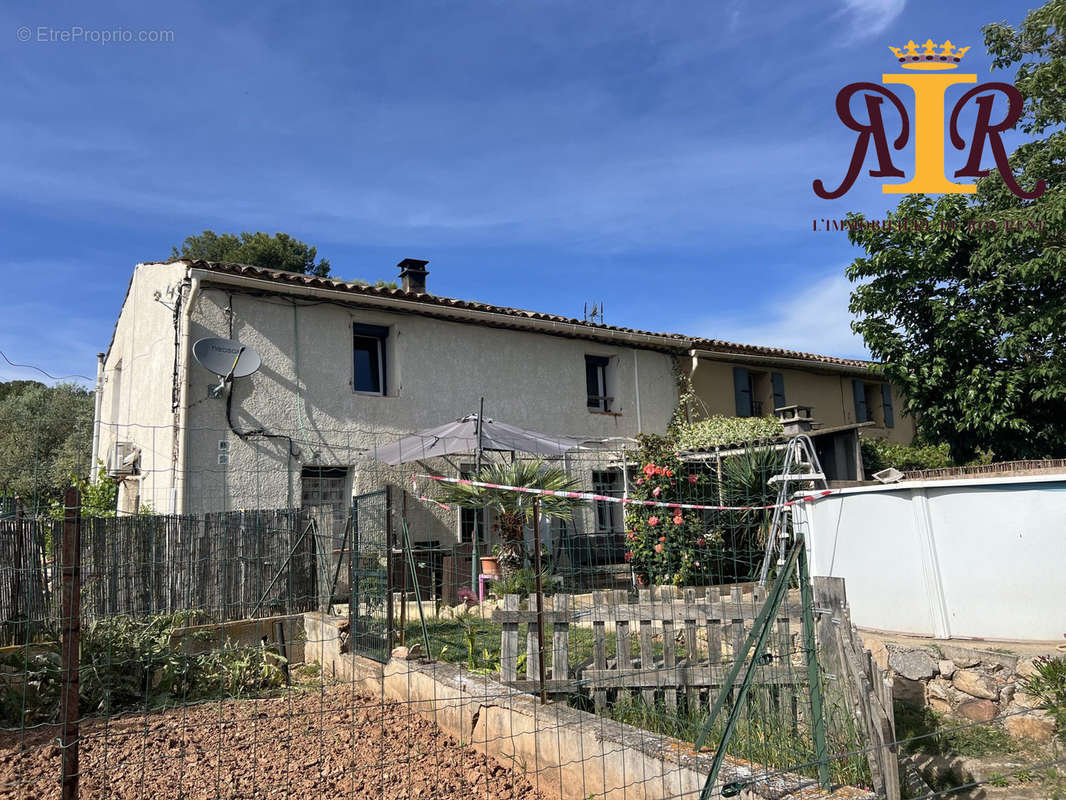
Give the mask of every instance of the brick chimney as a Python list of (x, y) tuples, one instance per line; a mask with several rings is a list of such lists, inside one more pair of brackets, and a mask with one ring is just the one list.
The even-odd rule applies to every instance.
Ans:
[(398, 264), (402, 281), (402, 287), (404, 291), (422, 294), (426, 294), (426, 276), (429, 272), (425, 268), (429, 261), (409, 258), (405, 258)]

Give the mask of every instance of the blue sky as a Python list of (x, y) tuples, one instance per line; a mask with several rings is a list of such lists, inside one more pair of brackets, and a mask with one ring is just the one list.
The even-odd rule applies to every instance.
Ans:
[[(838, 183), (855, 142), (832, 110), (836, 92), (845, 84), (897, 70), (888, 46), (931, 38), (972, 46), (964, 70), (990, 80), (980, 27), (991, 20), (1019, 23), (1033, 3), (842, 0), (823, 2), (524, 0), (370, 3), (267, 2), (253, 4), (7, 3), (0, 12), (3, 114), (0, 118), (0, 348), (12, 361), (35, 363), (56, 374), (95, 374), (95, 352), (105, 349), (134, 263), (168, 258), (171, 246), (202, 229), (285, 231), (317, 245), (339, 278), (393, 279), (401, 257), (429, 258), (431, 292), (581, 317), (585, 301), (606, 302), (607, 323), (853, 356), (864, 356), (863, 344), (850, 333), (844, 269), (856, 253), (841, 234), (811, 232), (811, 220), (859, 210), (880, 218), (895, 202), (866, 177), (840, 201), (819, 200), (810, 189), (813, 178)], [(172, 31), (171, 43), (37, 41), (77, 27), (87, 31)], [(0, 378), (34, 377), (0, 361)], [(909, 151), (896, 158), (905, 170), (913, 161)]]

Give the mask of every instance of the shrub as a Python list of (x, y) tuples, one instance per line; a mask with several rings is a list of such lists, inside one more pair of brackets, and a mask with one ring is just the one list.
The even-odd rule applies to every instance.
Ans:
[[(710, 550), (713, 544), (721, 541), (721, 533), (708, 528), (700, 511), (633, 505), (626, 509), (626, 560), (631, 562), (639, 582), (690, 585), (712, 583)], [(683, 496), (698, 496), (700, 489), (711, 484), (710, 476), (703, 471), (682, 462), (677, 456), (673, 439), (649, 435), (640, 437), (640, 473), (632, 484), (631, 495), (634, 499), (681, 503)]]
[(949, 468), (955, 465), (950, 456), (948, 444), (928, 444), (914, 443), (905, 445), (874, 438), (860, 437), (860, 441), (864, 466), (867, 473), (873, 473), (892, 467), (904, 471)]
[[(84, 713), (114, 713), (126, 710), (143, 710), (209, 698), (238, 697), (281, 686), (284, 679), (283, 659), (262, 645), (246, 646), (225, 639), (220, 648), (193, 654), (185, 652), (182, 641), (173, 641), (175, 634), (182, 635), (181, 628), (202, 621), (194, 612), (170, 615), (155, 615), (142, 620), (122, 615), (94, 621), (82, 630), (80, 662), (80, 705)], [(2, 659), (0, 677), (0, 718), (5, 724), (53, 722), (58, 718), (62, 676), (59, 645), (52, 645), (9, 654)], [(216, 633), (204, 632), (194, 635), (193, 641), (213, 638)]]
[(1035, 673), (1025, 677), (1020, 683), (1024, 692), (1038, 698), (1055, 722), (1058, 737), (1066, 743), (1066, 658), (1060, 657), (1052, 658), (1044, 656), (1033, 661)]
[(677, 449), (684, 451), (702, 451), (724, 446), (763, 441), (783, 436), (783, 425), (774, 417), (739, 417), (711, 416), (711, 417), (690, 423), (680, 422), (675, 425), (673, 433)]

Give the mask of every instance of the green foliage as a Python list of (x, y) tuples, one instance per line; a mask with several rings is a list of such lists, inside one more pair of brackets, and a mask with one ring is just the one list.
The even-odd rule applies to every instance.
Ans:
[[(726, 506), (762, 506), (775, 503), (777, 495), (777, 488), (768, 482), (770, 478), (782, 472), (784, 464), (785, 450), (779, 447), (760, 445), (753, 442), (740, 452), (726, 456), (722, 460), (722, 498)], [(737, 512), (747, 515), (754, 513), (762, 514), (761, 512)]]
[(1055, 721), (1057, 737), (1066, 743), (1066, 658), (1060, 657), (1053, 658), (1041, 657), (1034, 661), (1035, 674), (1027, 676), (1020, 681), (1023, 691), (1038, 698), (1043, 706)]
[[(225, 639), (219, 647), (196, 653), (196, 644), (211, 645), (219, 634), (206, 631), (191, 635), (181, 629), (202, 620), (193, 612), (137, 619), (125, 616), (108, 617), (94, 622), (82, 629), (80, 660), (80, 706), (86, 714), (152, 709), (210, 698), (241, 697), (281, 686), (285, 677), (281, 666), (285, 660), (262, 645), (246, 646)], [(62, 676), (59, 646), (32, 646), (0, 657), (0, 722), (6, 724), (54, 722), (58, 719)]]
[[(472, 508), (490, 508), (495, 514), (502, 541), (497, 554), (502, 573), (506, 577), (521, 569), (525, 561), (523, 538), (523, 526), (532, 519), (533, 503), (537, 498), (541, 516), (567, 520), (573, 517), (576, 508), (584, 502), (576, 498), (547, 495), (538, 495), (512, 490), (489, 488), (459, 484), (444, 484), (440, 501), (446, 504)], [(578, 492), (582, 491), (580, 482), (570, 477), (565, 469), (541, 460), (534, 459), (484, 465), (474, 478), (478, 482), (562, 492)]]
[[(1044, 179), (1049, 187), (1039, 200), (1022, 200), (1012, 193), (996, 169), (978, 181), (976, 195), (907, 196), (889, 217), (896, 220), (932, 220), (929, 231), (852, 226), (848, 237), (867, 251), (848, 268), (848, 277), (857, 284), (849, 306), (857, 318), (853, 325), (876, 358), (882, 361), (885, 377), (904, 391), (907, 409), (928, 441), (946, 441), (955, 462), (969, 461), (980, 450), (990, 451), (997, 460), (1066, 456), (1066, 358), (1062, 358), (1066, 332), (1066, 251), (1060, 246), (1066, 209), (1066, 106), (1061, 89), (1066, 65), (1065, 2), (1056, 0), (1030, 13), (1018, 31), (1004, 23), (985, 27), (986, 42), (998, 69), (1017, 68), (1014, 82), (1026, 100), (1021, 129), (1043, 137), (1019, 146), (1010, 157), (1014, 175), (1025, 189)], [(997, 224), (994, 231), (968, 225), (991, 220)]]
[[(108, 478), (105, 465), (98, 461), (98, 468), (95, 482), (72, 475), (69, 482), (79, 491), (81, 498), (81, 507), (80, 512), (83, 517), (115, 517), (118, 487), (116, 483)], [(55, 519), (62, 519), (65, 513), (64, 500), (56, 499), (50, 503), (47, 514)], [(149, 506), (144, 506), (140, 513), (152, 513)]]
[[(210, 230), (205, 230), (200, 234), (186, 237), (180, 249), (173, 246), (171, 256), (209, 261), (246, 264), (269, 269), (294, 272), (329, 278), (331, 267), (328, 259), (322, 258), (316, 261), (317, 251), (315, 247), (281, 232), (271, 235), (263, 232), (234, 234), (226, 233), (218, 234)], [(398, 288), (395, 282), (378, 280), (374, 286), (389, 288)], [(363, 280), (351, 279), (351, 283), (366, 284)]]
[[(694, 585), (711, 583), (712, 570), (711, 547), (722, 540), (721, 532), (709, 529), (698, 511), (629, 505), (625, 513), (626, 540), (627, 546), (626, 560), (631, 562), (639, 583)], [(662, 502), (679, 502), (682, 491), (696, 493), (700, 485), (706, 487), (712, 480), (705, 472), (684, 464), (677, 455), (674, 441), (670, 438), (650, 435), (638, 437), (640, 474), (632, 483), (630, 495), (635, 499)]]
[(180, 250), (176, 247), (172, 248), (172, 257), (247, 264), (269, 269), (289, 271), (323, 277), (330, 275), (330, 262), (326, 259), (319, 259), (316, 263), (317, 249), (282, 232), (271, 235), (261, 232), (245, 232), (238, 235), (227, 233), (217, 234), (209, 229), (200, 234), (186, 237)]
[[(792, 770), (798, 765), (800, 774), (816, 776), (813, 738), (809, 730), (794, 731), (786, 721), (775, 715), (763, 715), (749, 712), (741, 715), (727, 750), (730, 756), (747, 760), (767, 767)], [(683, 697), (678, 697), (678, 707), (673, 709), (660, 702), (647, 703), (638, 696), (620, 691), (617, 701), (608, 705), (605, 714), (612, 719), (663, 736), (694, 743), (707, 718), (706, 706), (688, 706)], [(865, 758), (861, 756), (862, 743), (854, 726), (838, 726), (828, 730), (830, 753), (853, 754), (829, 760), (833, 783), (849, 785), (869, 785), (871, 781)], [(772, 691), (767, 687), (753, 687), (749, 695), (748, 709), (773, 708)], [(726, 715), (722, 714), (711, 731), (708, 741), (715, 743), (722, 739)]]
[(951, 720), (927, 707), (919, 708), (906, 703), (896, 702), (894, 706), (897, 739), (902, 742), (905, 750), (914, 753), (980, 758), (990, 756), (1010, 754), (1016, 751), (1016, 744), (1000, 725), (993, 723), (975, 725)]
[(936, 445), (919, 443), (905, 444), (894, 443), (876, 438), (860, 437), (860, 442), (864, 467), (868, 474), (892, 467), (902, 471), (915, 470), (941, 469), (955, 466), (946, 443)]
[(43, 511), (52, 501), (61, 500), (64, 489), (71, 484), (72, 477), (82, 479), (89, 476), (94, 406), (94, 393), (73, 384), (61, 384), (51, 387), (32, 381), (0, 382), (0, 496), (21, 496), (27, 514), (35, 515)]
[(783, 428), (779, 420), (772, 417), (738, 417), (712, 416), (692, 423), (682, 422), (676, 423), (673, 432), (677, 448), (684, 451), (699, 451), (712, 450), (716, 447), (762, 441), (783, 436)]
[[(770, 517), (764, 510), (717, 512), (708, 515), (701, 511), (633, 505), (625, 508), (627, 556), (640, 583), (698, 585), (748, 580), (761, 556), (763, 536)], [(674, 438), (647, 435), (638, 437), (640, 474), (630, 483), (633, 499), (672, 503), (720, 504), (731, 506), (760, 506), (772, 503), (777, 493), (766, 481), (781, 470), (783, 451), (753, 443), (738, 453), (723, 457), (721, 486), (712, 467), (682, 462)]]
[[(536, 571), (529, 567), (524, 567), (507, 576), (502, 576), (492, 582), (492, 593), (498, 597), (508, 594), (515, 594), (524, 599), (536, 592)], [(547, 596), (554, 593), (554, 584), (551, 580), (551, 568), (542, 568), (541, 579), (543, 595)]]

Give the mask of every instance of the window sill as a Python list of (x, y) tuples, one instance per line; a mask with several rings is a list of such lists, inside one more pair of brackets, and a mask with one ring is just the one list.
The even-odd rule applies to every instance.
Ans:
[(390, 395), (371, 392), (352, 391), (354, 395), (360, 397), (368, 398), (391, 399), (396, 397), (396, 395)]
[(622, 412), (608, 411), (602, 411), (598, 410), (588, 409), (589, 414), (615, 417), (619, 417), (623, 416)]

